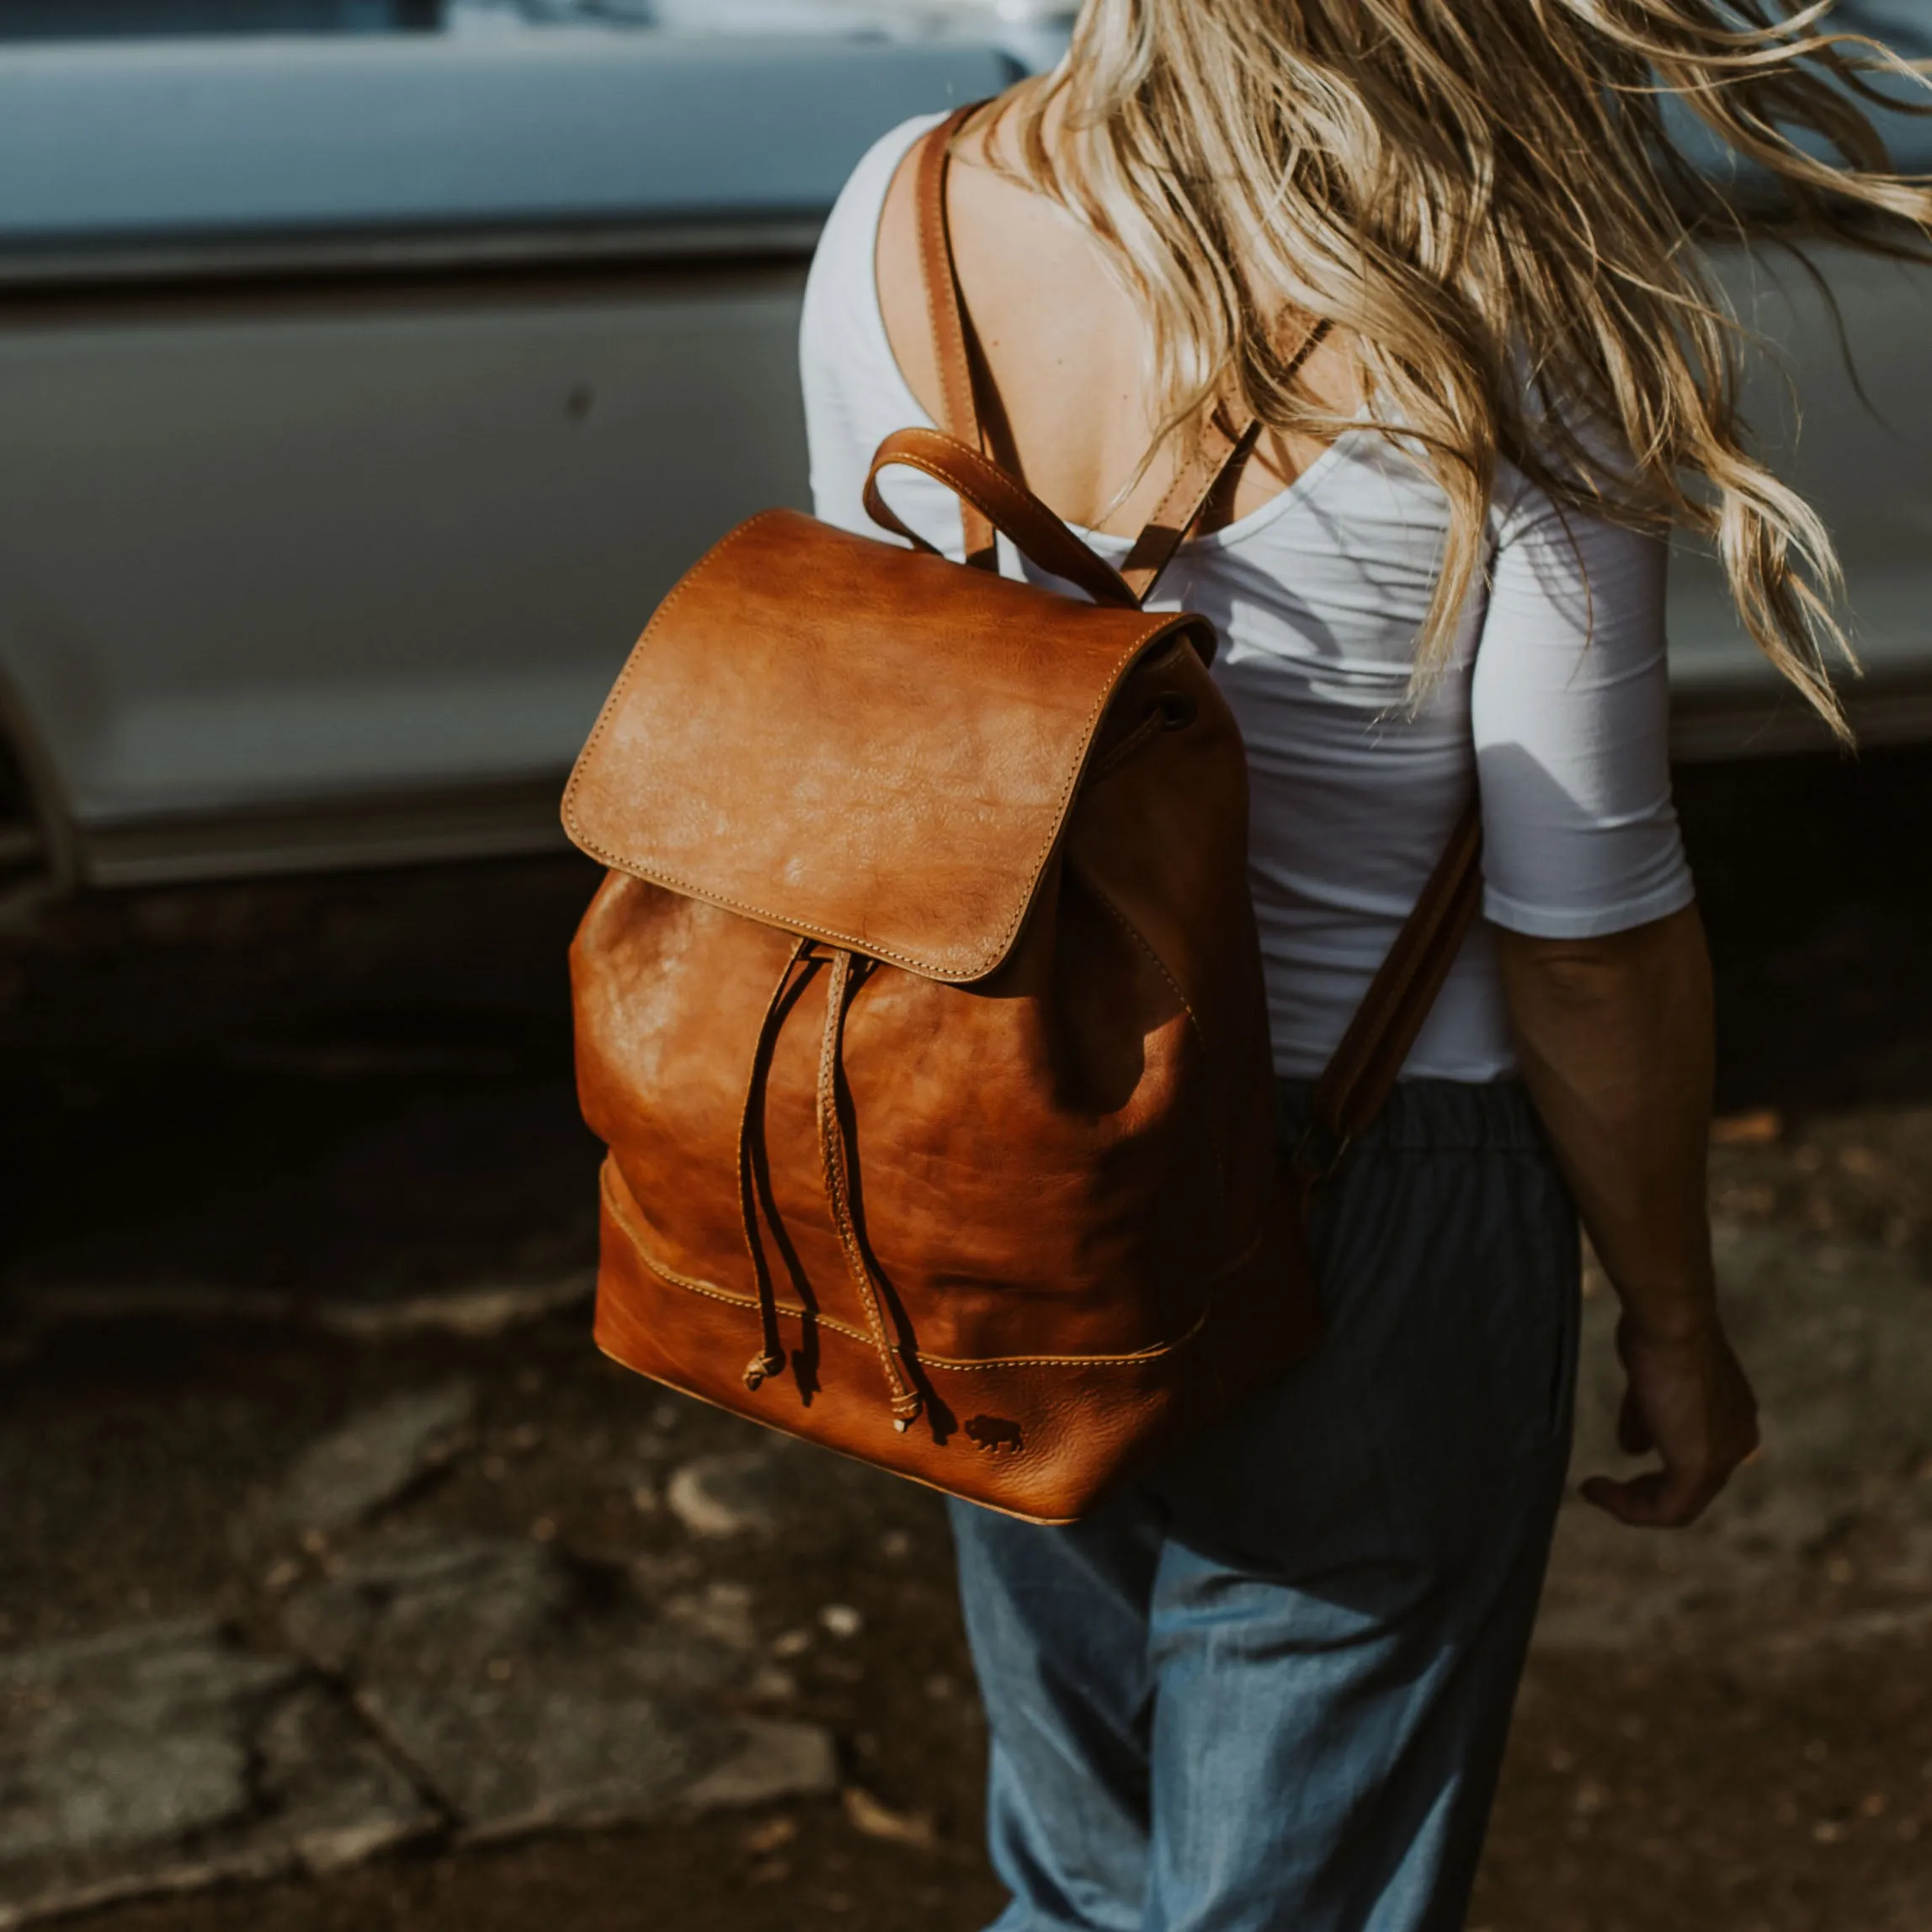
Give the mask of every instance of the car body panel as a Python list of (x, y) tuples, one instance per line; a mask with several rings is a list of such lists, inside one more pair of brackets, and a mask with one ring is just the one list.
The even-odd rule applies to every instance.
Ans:
[[(1817, 282), (1786, 251), (1764, 243), (1718, 253), (1719, 275), (1738, 314), (1764, 345), (1746, 378), (1743, 409), (1779, 472), (1814, 505), (1834, 539), (1846, 574), (1843, 617), (1865, 673), (1839, 680), (1861, 736), (1875, 741), (1932, 736), (1932, 267), (1882, 259), (1833, 244), (1811, 249)], [(1669, 619), (1678, 754), (1685, 757), (1741, 756), (1819, 746), (1827, 742), (1814, 715), (1748, 640), (1712, 555), (1686, 544), (1674, 556)]]
[(0, 328), (0, 380), (11, 449), (32, 459), (0, 466), (0, 654), (62, 775), (65, 806), (82, 826), (237, 814), (381, 791), (496, 786), (565, 770), (643, 618), (692, 559), (742, 516), (802, 493), (805, 463), (795, 366), (800, 269), (711, 267), (551, 284), (203, 295)]
[(805, 270), (822, 217), (865, 146), (907, 115), (997, 91), (1015, 70), (995, 47), (969, 44), (667, 42), (646, 35), (565, 31), (453, 45), (432, 39), (120, 44), (0, 51), (0, 705), (67, 872), (98, 884), (552, 845), (561, 779), (644, 618), (689, 562), (745, 515), (808, 496), (795, 344)]
[[(68, 880), (105, 885), (534, 849), (557, 843), (555, 801), (567, 769), (639, 628), (683, 568), (748, 514), (809, 498), (795, 349), (802, 280), (818, 223), (864, 146), (907, 114), (996, 91), (1016, 70), (999, 47), (968, 40), (732, 39), (564, 28), (466, 40), (432, 35), (0, 46), (0, 734), (29, 779), (44, 851)], [(1828, 301), (1772, 249), (1719, 250), (1721, 278), (1780, 356), (1805, 405), (1802, 429), (1770, 365), (1753, 373), (1748, 407), (1840, 541), (1866, 677), (1851, 693), (1857, 722), (1875, 737), (1932, 732), (1932, 271), (1827, 250), (1819, 257), (1875, 412), (1845, 373)], [(1672, 663), (1679, 755), (1732, 757), (1826, 742), (1822, 729), (1743, 637), (1712, 565), (1686, 549), (1673, 570)], [(0, 779), (0, 870), (24, 849)]]
[(740, 43), (569, 28), (473, 40), (427, 35), (33, 45), (0, 51), (0, 276), (14, 279), (92, 264), (126, 274), (152, 250), (174, 272), (190, 247), (280, 250), (303, 238), (481, 235), (503, 229), (686, 226), (821, 218), (868, 141), (908, 114), (999, 89), (1015, 70), (992, 47), (785, 40)]

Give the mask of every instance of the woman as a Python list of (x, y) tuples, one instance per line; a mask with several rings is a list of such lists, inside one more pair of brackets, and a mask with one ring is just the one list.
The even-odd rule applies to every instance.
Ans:
[[(955, 1506), (965, 1611), (992, 1728), (991, 1850), (1014, 1898), (1000, 1928), (1408, 1929), (1461, 1923), (1567, 1468), (1581, 1218), (1621, 1300), (1625, 1446), (1660, 1459), (1649, 1474), (1584, 1482), (1589, 1500), (1635, 1526), (1690, 1523), (1757, 1445), (1754, 1402), (1716, 1308), (1703, 1180), (1712, 1056), (1710, 973), (1669, 793), (1663, 614), (1667, 532), (1714, 538), (1757, 642), (1842, 732), (1829, 684), (1831, 547), (1815, 517), (1748, 454), (1732, 405), (1732, 338), (1684, 244), (1687, 223), (1722, 211), (1666, 141), (1659, 98), (1673, 93), (1808, 216), (1843, 227), (1848, 205), (1926, 221), (1932, 194), (1895, 177), (1855, 107), (1879, 50), (1818, 37), (1815, 8), (1788, 22), (1724, 0), (1087, 0), (1066, 62), (987, 107), (955, 139), (950, 219), (993, 452), (1115, 562), (1218, 424), (1261, 423), (1256, 447), (1165, 578), (1158, 603), (1208, 614), (1252, 767), (1252, 858), (1285, 1137), (1474, 785), (1485, 818), (1486, 923), (1468, 942), (1388, 1107), (1322, 1195), (1313, 1232), (1330, 1333), (1280, 1385), (1072, 1529), (1045, 1529)], [(807, 295), (802, 355), (817, 509), (857, 530), (866, 462), (885, 434), (941, 414), (917, 248), (912, 154), (926, 121), (881, 141), (853, 176), (825, 232)], [(889, 492), (912, 528), (961, 556), (955, 499), (917, 477)], [(1831, 163), (1791, 142), (1791, 127), (1836, 141)]]

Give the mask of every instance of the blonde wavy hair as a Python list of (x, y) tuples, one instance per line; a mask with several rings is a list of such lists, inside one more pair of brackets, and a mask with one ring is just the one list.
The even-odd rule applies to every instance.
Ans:
[(1199, 435), (1215, 408), (1325, 440), (1360, 424), (1317, 406), (1296, 379), (1294, 349), (1317, 318), (1348, 332), (1358, 346), (1372, 418), (1418, 451), (1450, 500), (1451, 521), (1433, 607), (1417, 643), (1417, 691), (1440, 671), (1484, 562), (1483, 530), (1498, 458), (1507, 458), (1567, 507), (1647, 530), (1682, 529), (1714, 543), (1749, 635), (1843, 737), (1850, 737), (1827, 663), (1851, 651), (1831, 607), (1842, 583), (1830, 536), (1812, 508), (1753, 454), (1737, 400), (1746, 334), (1718, 293), (1695, 244), (1699, 233), (1738, 227), (1734, 206), (1674, 145), (1664, 110), (1672, 96), (1760, 174), (1782, 235), (1830, 234), (1886, 253), (1913, 253), (1932, 224), (1932, 178), (1896, 174), (1865, 107), (1898, 102), (1876, 80), (1917, 80), (1918, 70), (1870, 39), (1828, 31), (1834, 0), (1085, 0), (1067, 60), (1003, 98), (994, 152), (1007, 171), (1060, 203), (1096, 237), (1151, 325), (1151, 371), (1163, 428), (1141, 471), (1174, 435)]

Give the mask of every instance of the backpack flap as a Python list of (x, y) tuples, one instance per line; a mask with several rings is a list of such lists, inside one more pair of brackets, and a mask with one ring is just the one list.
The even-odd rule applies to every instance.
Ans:
[(1094, 605), (844, 531), (790, 510), (757, 516), (716, 546), (666, 599), (633, 651), (573, 771), (562, 806), (565, 828), (577, 847), (607, 865), (753, 919), (950, 982), (970, 982), (993, 971), (1010, 952), (1060, 835), (1110, 701), (1136, 663), (1174, 639), (1186, 638), (1206, 662), (1215, 641), (1205, 619)]

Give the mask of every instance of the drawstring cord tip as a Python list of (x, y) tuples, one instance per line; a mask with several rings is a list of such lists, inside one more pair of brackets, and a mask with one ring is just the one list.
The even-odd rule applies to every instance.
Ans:
[(752, 1360), (744, 1370), (742, 1379), (748, 1391), (755, 1393), (769, 1376), (774, 1376), (781, 1371), (784, 1365), (782, 1359), (761, 1354)]

